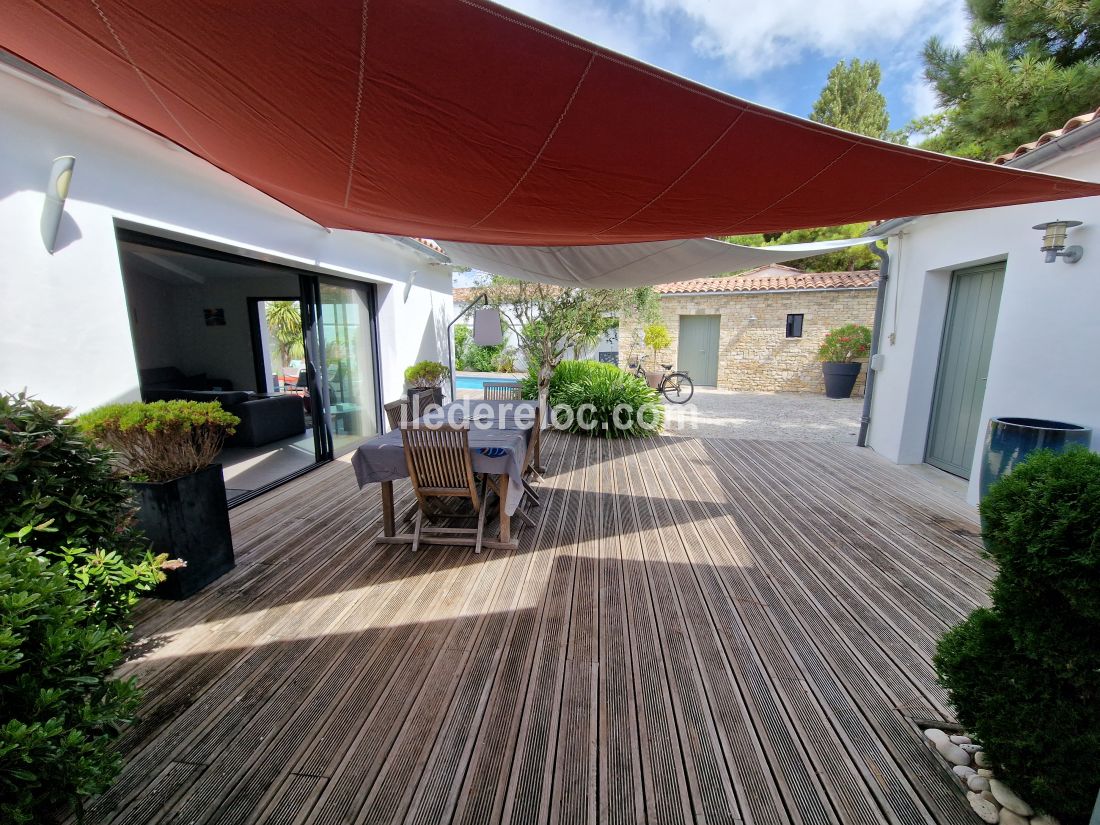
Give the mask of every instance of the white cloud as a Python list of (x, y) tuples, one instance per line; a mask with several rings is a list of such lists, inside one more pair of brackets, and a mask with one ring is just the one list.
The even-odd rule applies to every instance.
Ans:
[[(768, 0), (749, 4), (704, 0), (621, 0), (616, 4), (586, 0), (502, 0), (505, 5), (612, 49), (667, 67), (667, 53), (687, 48), (703, 59), (721, 61), (733, 77), (755, 78), (769, 71), (800, 62), (809, 52), (829, 57), (845, 57), (862, 53), (881, 53), (890, 43), (904, 45), (907, 52), (916, 52), (927, 37), (936, 33), (952, 45), (965, 41), (966, 19), (963, 0)], [(690, 42), (672, 43), (673, 31), (681, 38), (686, 31)]]
[(960, 0), (892, 0), (771, 0), (752, 4), (751, 9), (739, 10), (729, 4), (698, 0), (630, 0), (639, 5), (650, 18), (677, 17), (690, 21), (696, 30), (691, 46), (701, 56), (722, 59), (736, 77), (751, 77), (800, 61), (807, 52), (839, 57), (878, 51), (884, 42), (922, 43), (924, 38), (933, 33), (955, 38), (955, 19), (962, 13)]

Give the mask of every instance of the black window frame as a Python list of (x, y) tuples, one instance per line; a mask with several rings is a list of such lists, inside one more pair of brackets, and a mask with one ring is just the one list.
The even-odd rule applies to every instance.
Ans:
[(787, 313), (785, 338), (799, 338), (803, 337), (804, 321), (804, 313)]

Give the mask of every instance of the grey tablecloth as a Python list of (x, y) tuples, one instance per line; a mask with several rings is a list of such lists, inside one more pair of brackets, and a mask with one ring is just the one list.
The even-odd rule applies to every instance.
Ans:
[[(476, 473), (507, 474), (509, 483), (506, 511), (511, 516), (519, 505), (523, 492), (522, 479), (523, 465), (534, 422), (535, 402), (465, 400), (454, 402), (423, 416), (419, 421), (427, 423), (470, 423), (469, 440), (473, 468)], [(400, 432), (395, 430), (360, 444), (352, 457), (352, 463), (360, 489), (367, 484), (407, 478), (408, 472)]]

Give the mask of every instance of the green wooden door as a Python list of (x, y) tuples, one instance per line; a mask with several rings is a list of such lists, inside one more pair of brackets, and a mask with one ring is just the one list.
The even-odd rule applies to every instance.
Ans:
[(963, 478), (969, 478), (978, 433), (982, 423), (980, 419), (1005, 267), (1004, 263), (997, 263), (953, 272), (937, 374), (926, 454), (926, 462)]
[(696, 386), (717, 386), (718, 356), (720, 321), (720, 315), (681, 315), (679, 321), (679, 335), (676, 367), (680, 370), (687, 371)]

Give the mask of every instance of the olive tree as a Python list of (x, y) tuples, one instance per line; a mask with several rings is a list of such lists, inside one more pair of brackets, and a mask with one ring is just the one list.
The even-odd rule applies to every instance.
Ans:
[(491, 305), (498, 307), (505, 322), (516, 336), (529, 368), (537, 369), (540, 405), (546, 407), (550, 377), (557, 366), (571, 350), (576, 351), (616, 326), (623, 315), (632, 315), (648, 320), (656, 316), (657, 298), (652, 288), (620, 289), (586, 289), (528, 282), (493, 275), (485, 291)]

